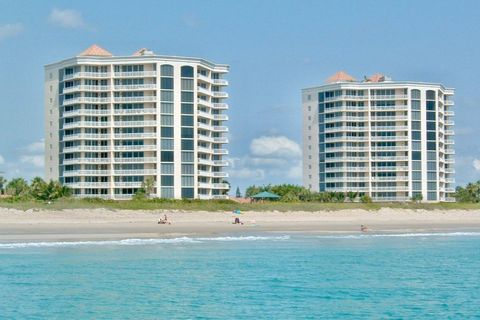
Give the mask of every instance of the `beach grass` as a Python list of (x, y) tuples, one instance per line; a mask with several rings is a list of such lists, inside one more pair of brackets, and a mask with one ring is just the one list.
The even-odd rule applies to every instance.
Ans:
[(293, 211), (328, 211), (361, 209), (372, 211), (376, 211), (382, 208), (391, 208), (432, 210), (438, 209), (445, 210), (476, 210), (480, 209), (480, 204), (476, 203), (367, 203), (349, 203), (351, 202), (339, 203), (301, 202), (274, 202), (252, 203), (239, 203), (229, 200), (176, 200), (154, 199), (119, 201), (95, 199), (62, 199), (49, 203), (32, 200), (22, 200), (0, 199), (0, 207), (23, 210), (36, 209), (54, 210), (73, 209), (96, 209), (101, 208), (115, 210), (170, 210), (193, 211), (231, 211), (235, 210), (248, 211), (278, 211), (282, 212)]

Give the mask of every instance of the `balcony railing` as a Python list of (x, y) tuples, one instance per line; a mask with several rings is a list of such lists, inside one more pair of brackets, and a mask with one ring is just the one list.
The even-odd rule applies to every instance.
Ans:
[(156, 84), (133, 84), (129, 85), (115, 85), (114, 88), (116, 90), (154, 90), (158, 87), (157, 86)]
[(72, 159), (64, 159), (62, 162), (63, 165), (73, 164), (86, 163), (110, 163), (111, 159), (112, 158), (74, 158)]
[(143, 145), (115, 145), (114, 147), (114, 151), (133, 151), (152, 150), (156, 150), (157, 148), (158, 147), (154, 144), (147, 144)]
[(147, 120), (145, 121), (118, 121), (114, 122), (114, 126), (117, 127), (126, 127), (135, 126), (140, 127), (151, 126), (155, 126), (157, 125), (157, 121)]
[(103, 91), (108, 91), (112, 88), (111, 87), (107, 85), (103, 86), (99, 85), (76, 85), (78, 86), (65, 87), (63, 90), (63, 94), (77, 91), (96, 91), (94, 92)]
[(131, 72), (115, 72), (114, 75), (116, 77), (154, 77), (157, 75), (156, 71), (133, 71)]
[(63, 76), (63, 80), (67, 80), (75, 78), (106, 78), (110, 77), (111, 74), (108, 72), (75, 72), (77, 73), (70, 74), (66, 74)]
[(157, 174), (157, 170), (153, 169), (139, 169), (135, 170), (114, 170), (114, 174), (117, 175), (155, 175)]
[(80, 103), (108, 103), (112, 102), (110, 97), (76, 97), (74, 98), (68, 99), (64, 99), (62, 105), (68, 105)]
[(155, 114), (157, 113), (157, 109), (155, 108), (143, 108), (141, 109), (114, 109), (114, 111), (113, 111), (115, 115), (121, 115), (125, 114), (136, 115), (151, 114)]
[(114, 158), (114, 162), (117, 163), (155, 163), (157, 162), (157, 158), (155, 157), (134, 157), (128, 158), (124, 157), (126, 158)]
[(64, 123), (62, 127), (63, 129), (79, 127), (108, 127), (112, 124), (109, 122), (104, 122), (86, 121), (78, 121), (74, 122)]
[(114, 139), (137, 138), (143, 139), (148, 138), (156, 138), (156, 133), (154, 132), (143, 132), (141, 133), (115, 133), (114, 135)]
[(109, 170), (72, 170), (68, 171), (64, 171), (63, 173), (63, 176), (78, 176), (89, 175), (93, 176), (110, 175), (111, 171)]
[(408, 99), (408, 95), (402, 94), (396, 95), (371, 95), (370, 98), (372, 100), (404, 100)]
[(114, 97), (114, 102), (153, 102), (157, 101), (157, 96), (133, 96), (129, 97)]
[(109, 115), (111, 112), (111, 110), (105, 110), (87, 109), (77, 109), (75, 110), (65, 111), (62, 113), (62, 117), (67, 117), (76, 116), (87, 115), (85, 116), (94, 115), (92, 116), (99, 115)]
[(110, 134), (93, 134), (81, 133), (77, 133), (79, 134), (65, 135), (64, 135), (62, 140), (65, 141), (75, 140), (84, 139), (108, 139), (110, 138)]

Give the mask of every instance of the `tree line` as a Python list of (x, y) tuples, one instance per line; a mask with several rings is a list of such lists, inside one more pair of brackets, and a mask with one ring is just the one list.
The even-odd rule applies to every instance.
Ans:
[(23, 178), (15, 178), (8, 181), (3, 177), (0, 176), (0, 195), (6, 195), (16, 200), (20, 199), (25, 200), (31, 199), (43, 201), (52, 201), (60, 198), (71, 197), (71, 189), (62, 185), (57, 181), (53, 181), (45, 182), (41, 177), (36, 177), (29, 183)]

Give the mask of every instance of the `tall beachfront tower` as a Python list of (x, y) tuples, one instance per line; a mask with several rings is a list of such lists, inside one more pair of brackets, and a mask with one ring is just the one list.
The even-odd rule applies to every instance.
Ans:
[(229, 106), (224, 102), (228, 95), (224, 90), (229, 82), (224, 78), (230, 68), (226, 65), (218, 64), (199, 58), (156, 55), (148, 49), (142, 49), (130, 56), (114, 56), (106, 50), (95, 45), (75, 57), (45, 66), (45, 157), (46, 179), (56, 179), (73, 190), (74, 195), (80, 197), (98, 197), (114, 199), (129, 199), (141, 187), (143, 181), (153, 181), (153, 196), (167, 198), (191, 198), (210, 199), (225, 198), (228, 187), (224, 170), (227, 163), (223, 157), (229, 153), (226, 148), (228, 127), (224, 124), (228, 117), (225, 113)]
[(454, 90), (440, 84), (404, 81), (394, 81), (380, 74), (358, 81), (344, 72), (340, 72), (327, 79), (327, 84), (302, 90), (303, 121), (303, 185), (313, 191), (357, 192), (371, 196), (374, 201), (407, 201), (414, 197), (422, 196), (423, 201), (433, 202), (444, 201), (454, 201), (452, 194), (454, 190), (454, 161), (453, 100)]

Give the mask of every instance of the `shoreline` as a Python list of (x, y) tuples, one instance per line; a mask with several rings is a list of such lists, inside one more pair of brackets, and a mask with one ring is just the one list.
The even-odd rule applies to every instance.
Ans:
[[(166, 212), (136, 211), (97, 209), (71, 209), (59, 211), (38, 210), (25, 212), (20, 210), (0, 208), (0, 243), (26, 242), (123, 240), (128, 239), (158, 239), (188, 237), (215, 237), (228, 235), (243, 236), (266, 234), (361, 234), (360, 225), (367, 225), (370, 234), (408, 233), (480, 232), (480, 210), (431, 210), (381, 209), (375, 212), (360, 210), (349, 210), (309, 212), (245, 212), (239, 215), (228, 212)], [(166, 213), (172, 225), (157, 225), (157, 221)], [(241, 225), (231, 224), (236, 216), (245, 224)]]

